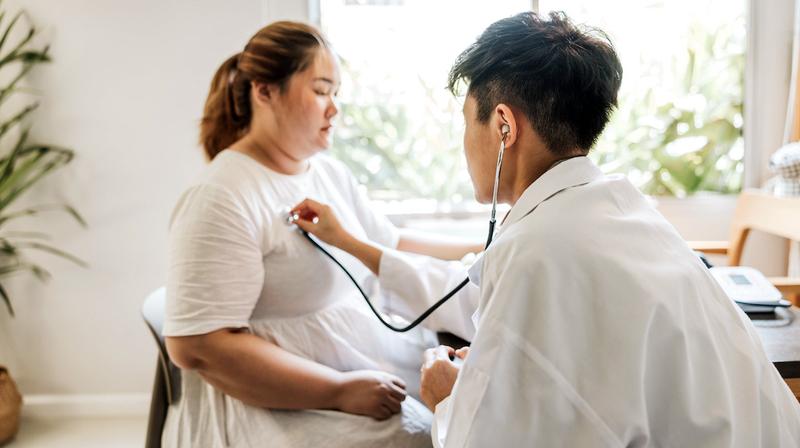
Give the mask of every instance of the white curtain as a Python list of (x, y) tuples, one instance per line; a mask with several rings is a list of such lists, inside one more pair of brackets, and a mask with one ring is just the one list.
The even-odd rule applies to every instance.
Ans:
[[(792, 71), (790, 81), (790, 92), (787, 107), (787, 111), (784, 138), (784, 144), (792, 142), (800, 141), (800, 94), (800, 51), (800, 0), (795, 0), (794, 28), (792, 50)], [(800, 242), (791, 242), (790, 247), (788, 265), (788, 275), (794, 277), (800, 277)]]

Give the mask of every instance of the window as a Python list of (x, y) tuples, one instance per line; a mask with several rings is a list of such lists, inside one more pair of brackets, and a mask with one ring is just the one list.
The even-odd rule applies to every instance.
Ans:
[(493, 21), (530, 9), (530, 0), (497, 0), (490, 2), (470, 0), (321, 0), (320, 7), (321, 26), (341, 58), (343, 83), (340, 93), (340, 115), (332, 153), (346, 163), (376, 202), (381, 203), (391, 212), (450, 212), (475, 208), (471, 184), (467, 173), (462, 149), (463, 129), (462, 104), (446, 90), (447, 74), (456, 57)]
[[(347, 164), (375, 200), (392, 212), (448, 212), (476, 210), (462, 152), (463, 121), (460, 101), (444, 88), (452, 61), (493, 21), (530, 9), (532, 1), (504, 0), (491, 2), (446, 0), (320, 0), (321, 26), (341, 57), (343, 84), (340, 95), (341, 113), (332, 153)], [(742, 135), (743, 78), (745, 55), (745, 0), (649, 0), (644, 2), (567, 0), (538, 0), (539, 11), (563, 10), (578, 23), (587, 23), (607, 31), (616, 47), (625, 69), (618, 110), (591, 155), (605, 172), (623, 172), (646, 193), (684, 197), (697, 191), (735, 192), (741, 188), (744, 150)]]
[(619, 108), (590, 155), (605, 172), (622, 172), (645, 193), (682, 197), (700, 191), (730, 193), (740, 191), (743, 179), (744, 142), (742, 138), (745, 52), (746, 40), (746, 0), (651, 0), (640, 2), (617, 0), (594, 2), (582, 0), (539, 0), (540, 11), (563, 10), (577, 23), (586, 23), (604, 30), (614, 43), (623, 65), (623, 81), (619, 96)]

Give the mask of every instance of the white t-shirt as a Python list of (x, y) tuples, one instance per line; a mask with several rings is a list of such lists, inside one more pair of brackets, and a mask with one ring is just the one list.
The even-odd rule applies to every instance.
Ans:
[[(356, 237), (365, 238), (390, 248), (397, 247), (398, 232), (385, 217), (374, 213), (349, 171), (339, 162), (322, 155), (311, 158), (308, 171), (298, 175), (282, 175), (243, 154), (226, 149), (215, 158), (200, 181), (186, 191), (177, 204), (171, 220), (166, 314), (164, 336), (200, 335), (224, 328), (245, 328), (291, 352), (341, 371), (368, 369), (386, 370), (405, 378), (411, 392), (416, 392), (422, 351), (432, 342), (419, 333), (399, 335), (381, 327), (343, 271), (285, 222), (281, 213), (308, 197), (331, 206), (343, 226)], [(401, 414), (384, 422), (334, 411), (276, 411), (251, 407), (214, 389), (193, 372), (184, 370), (182, 400), (171, 409), (164, 438), (168, 446), (249, 446), (270, 441), (270, 446), (311, 446), (323, 441), (326, 446), (368, 446), (377, 443), (387, 446), (429, 446), (430, 413), (410, 396)], [(359, 280), (371, 275), (355, 258), (334, 248), (328, 248)]]

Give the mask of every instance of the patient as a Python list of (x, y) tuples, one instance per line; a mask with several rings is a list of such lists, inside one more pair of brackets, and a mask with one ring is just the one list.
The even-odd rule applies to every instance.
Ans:
[[(201, 125), (201, 142), (211, 163), (202, 177), (182, 195), (171, 218), (165, 332), (170, 357), (184, 370), (182, 400), (170, 410), (163, 440), (166, 447), (224, 446), (336, 446), (429, 447), (431, 413), (408, 393), (416, 390), (423, 350), (435, 342), (421, 333), (397, 335), (379, 325), (345, 275), (284, 221), (280, 211), (308, 196), (330, 205), (351, 233), (389, 247), (445, 258), (457, 258), (476, 247), (432, 243), (400, 235), (384, 217), (373, 213), (349, 171), (340, 163), (318, 153), (329, 146), (340, 80), (338, 64), (328, 42), (316, 29), (300, 23), (278, 22), (259, 30), (242, 51), (224, 62), (213, 78)], [(352, 271), (369, 274), (353, 257), (337, 253)]]

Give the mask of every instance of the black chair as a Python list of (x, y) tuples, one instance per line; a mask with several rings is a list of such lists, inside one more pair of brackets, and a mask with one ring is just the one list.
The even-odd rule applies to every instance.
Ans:
[(159, 354), (152, 394), (148, 420), (145, 448), (160, 448), (162, 434), (169, 406), (179, 401), (181, 392), (181, 376), (180, 369), (172, 363), (168, 356), (162, 331), (165, 311), (165, 288), (162, 287), (150, 294), (146, 299), (142, 308), (142, 313), (146, 323), (157, 343)]

